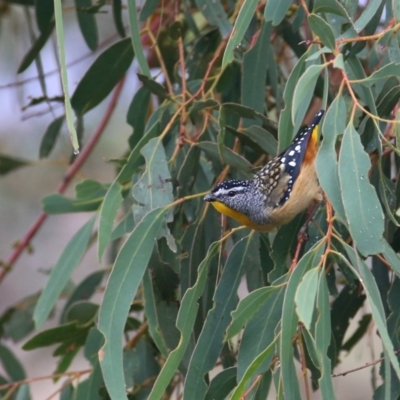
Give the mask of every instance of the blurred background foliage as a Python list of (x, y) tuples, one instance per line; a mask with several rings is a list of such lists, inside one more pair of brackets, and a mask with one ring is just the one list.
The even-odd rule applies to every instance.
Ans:
[[(23, 272), (14, 268), (49, 215), (84, 213), (89, 216), (64, 246), (41, 289), (8, 305), (0, 318), (1, 398), (32, 399), (30, 381), (14, 348), (32, 351), (53, 345), (52, 376), (59, 384), (54, 396), (64, 399), (264, 399), (337, 398), (337, 377), (351, 372), (342, 359), (366, 336), (377, 344), (370, 383), (374, 399), (400, 399), (399, 331), (400, 239), (399, 127), (400, 69), (400, 3), (396, 0), (372, 0), (361, 4), (357, 0), (207, 1), (106, 1), (76, 0), (72, 3), (48, 0), (0, 1), (0, 22), (5, 25), (15, 12), (25, 19), (29, 41), (14, 73), (24, 77), (24, 70), (34, 70), (34, 77), (1, 86), (1, 90), (24, 86), (33, 80), (39, 87), (39, 95), (24, 98), (23, 114), (39, 118), (51, 116), (47, 129), (36, 137), (38, 154), (27, 160), (8, 151), (0, 153), (0, 174), (11, 176), (43, 159), (57, 160), (57, 145), (68, 151), (62, 178), (52, 194), (43, 193), (42, 212), (4, 257), (0, 283), (13, 274), (24, 280)], [(269, 235), (239, 228), (235, 222), (220, 217), (202, 198), (214, 184), (228, 178), (246, 179), (287, 146), (297, 132), (320, 109), (326, 109), (316, 170), (326, 197), (308, 228), (308, 239), (304, 244), (297, 235), (306, 218), (305, 213)], [(114, 173), (108, 180), (96, 175), (96, 168), (86, 170), (83, 180), (79, 175), (96, 145), (100, 146), (120, 96), (128, 98), (119, 117), (129, 129), (117, 158), (103, 146), (102, 155)], [(78, 75), (71, 73), (76, 45), (83, 43), (95, 56)], [(96, 248), (95, 270), (77, 280), (71, 278), (89, 249)], [(90, 368), (75, 370), (72, 366), (75, 358), (84, 356)], [(44, 52), (50, 50), (57, 68), (50, 70)], [(90, 121), (91, 111), (102, 107), (102, 113)], [(356, 329), (348, 329), (357, 315)], [(66, 192), (72, 181), (76, 190)], [(343, 398), (356, 399), (354, 392)]]

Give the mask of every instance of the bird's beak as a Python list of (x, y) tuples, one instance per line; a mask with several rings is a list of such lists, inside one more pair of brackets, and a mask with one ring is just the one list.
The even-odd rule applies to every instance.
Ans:
[(216, 200), (214, 195), (211, 193), (207, 194), (204, 198), (204, 200), (208, 202), (212, 202)]

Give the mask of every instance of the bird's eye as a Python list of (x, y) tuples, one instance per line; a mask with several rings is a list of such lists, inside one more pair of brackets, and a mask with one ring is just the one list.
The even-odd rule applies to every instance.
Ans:
[(229, 197), (231, 197), (235, 196), (236, 193), (233, 191), (229, 191), (228, 194)]

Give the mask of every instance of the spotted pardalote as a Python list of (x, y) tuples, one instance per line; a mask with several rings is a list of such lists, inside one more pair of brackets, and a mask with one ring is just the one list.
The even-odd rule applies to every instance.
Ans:
[(310, 125), (301, 130), (287, 149), (269, 162), (249, 180), (228, 180), (217, 185), (210, 193), (205, 196), (204, 200), (209, 202), (220, 212), (251, 228), (262, 231), (269, 231), (290, 221), (298, 214), (309, 207), (312, 202), (320, 202), (322, 198), (321, 190), (319, 186), (315, 167), (315, 163), (318, 147), (318, 126), (325, 111), (320, 110), (314, 117)]

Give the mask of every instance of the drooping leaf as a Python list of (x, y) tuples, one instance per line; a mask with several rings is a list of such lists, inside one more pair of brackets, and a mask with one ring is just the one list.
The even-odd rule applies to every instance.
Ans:
[(321, 270), (318, 266), (305, 274), (297, 289), (295, 297), (297, 315), (298, 315), (300, 321), (304, 323), (305, 327), (309, 330), (311, 329), (311, 324), (315, 307), (315, 301), (317, 296), (318, 284)]
[(197, 6), (208, 22), (213, 26), (217, 26), (221, 34), (224, 38), (230, 34), (232, 29), (232, 26), (226, 14), (222, 4), (220, 0), (213, 1), (209, 0), (195, 0)]
[(40, 158), (44, 158), (48, 156), (54, 147), (57, 140), (59, 136), (63, 123), (65, 119), (65, 116), (61, 116), (52, 121), (48, 127), (43, 137), (40, 145), (39, 156)]
[(121, 38), (123, 38), (126, 36), (125, 32), (125, 28), (123, 23), (122, 14), (122, 1), (120, 0), (114, 0), (112, 3), (113, 18), (117, 31)]
[[(144, 275), (154, 244), (154, 240), (158, 233), (164, 219), (165, 209), (154, 209), (146, 215), (136, 227), (122, 247), (118, 255), (108, 282), (99, 314), (99, 323), (98, 327), (105, 339), (105, 343), (102, 349), (99, 359), (107, 389), (111, 396), (121, 399), (127, 398), (125, 388), (122, 360), (122, 336), (130, 305)], [(118, 312), (113, 311), (118, 308)]]
[(24, 72), (32, 63), (37, 57), (39, 53), (42, 49), (46, 43), (52, 33), (54, 29), (54, 20), (51, 20), (51, 22), (47, 24), (46, 28), (43, 30), (36, 40), (32, 47), (25, 56), (22, 61), (19, 67), (17, 72), (20, 73)]
[(12, 171), (21, 167), (26, 166), (30, 164), (29, 161), (27, 161), (9, 156), (4, 154), (0, 154), (0, 175), (4, 175)]
[(231, 251), (221, 277), (213, 298), (214, 302), (214, 306), (207, 316), (193, 353), (185, 381), (184, 396), (188, 396), (191, 393), (196, 393), (199, 397), (204, 397), (208, 388), (204, 381), (204, 376), (214, 365), (217, 360), (219, 355), (222, 350), (224, 333), (230, 321), (230, 312), (234, 309), (238, 302), (237, 295), (237, 291), (241, 278), (244, 273), (247, 266), (251, 261), (252, 254), (249, 254), (250, 244), (254, 238), (254, 234), (250, 234), (249, 236), (237, 242)]
[(338, 164), (336, 150), (335, 146), (338, 135), (344, 134), (345, 126), (345, 121), (344, 116), (346, 113), (346, 106), (343, 97), (339, 95), (335, 99), (328, 110), (324, 119), (322, 128), (323, 132), (323, 140), (317, 155), (316, 164), (317, 172), (320, 184), (326, 194), (331, 202), (337, 215), (345, 221), (345, 213), (341, 194), (338, 170)]
[(77, 86), (71, 98), (71, 104), (75, 112), (80, 115), (83, 115), (103, 101), (112, 90), (127, 71), (133, 60), (134, 55), (130, 38), (126, 38), (114, 44), (107, 49), (98, 57), (87, 71)]
[[(257, 0), (245, 0), (243, 3), (238, 15), (227, 45), (225, 49), (224, 55), (222, 63), (222, 68), (233, 61), (234, 57), (234, 51), (237, 46), (240, 45), (253, 17), (254, 13), (258, 3)], [(200, 0), (196, 1), (200, 4)], [(225, 36), (222, 32), (221, 32), (222, 35)]]
[(376, 193), (374, 189), (368, 181), (368, 171), (370, 166), (370, 162), (368, 156), (363, 150), (359, 136), (352, 125), (348, 125), (344, 133), (339, 159), (339, 177), (342, 194), (342, 198), (347, 220), (351, 234), (361, 253), (365, 255), (375, 254), (382, 251), (382, 246), (380, 241), (383, 230), (383, 213)]
[(92, 5), (92, 0), (75, 0), (75, 4), (77, 12), (77, 17), (80, 29), (82, 34), (89, 49), (93, 51), (97, 48), (98, 44), (98, 33), (95, 14), (87, 11)]
[(160, 399), (173, 376), (179, 364), (183, 358), (191, 337), (195, 321), (198, 308), (199, 308), (198, 299), (203, 292), (207, 276), (207, 268), (211, 260), (217, 252), (219, 243), (215, 243), (211, 245), (205, 258), (199, 265), (196, 283), (186, 291), (181, 303), (177, 319), (176, 327), (181, 331), (181, 336), (179, 344), (169, 355), (156, 381), (148, 398), (150, 400)]
[(79, 263), (85, 252), (91, 236), (95, 220), (93, 216), (73, 237), (65, 248), (58, 261), (52, 270), (49, 280), (41, 294), (37, 303), (33, 317), (37, 328), (41, 327), (47, 318), (55, 304), (61, 292), (67, 283), (74, 269)]
[(308, 21), (313, 32), (319, 37), (323, 44), (333, 50), (335, 49), (335, 37), (332, 29), (330, 25), (322, 18), (316, 14), (310, 14), (308, 17)]

